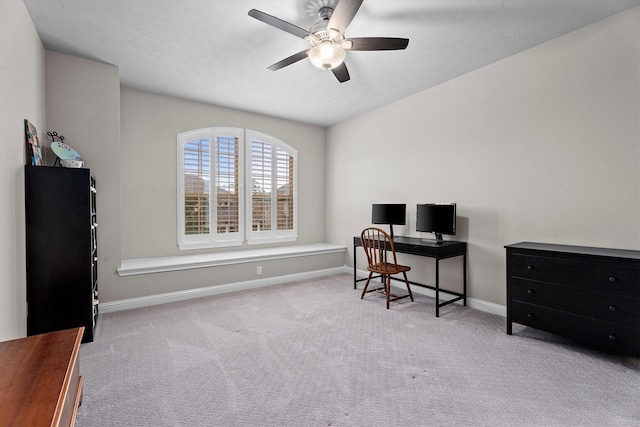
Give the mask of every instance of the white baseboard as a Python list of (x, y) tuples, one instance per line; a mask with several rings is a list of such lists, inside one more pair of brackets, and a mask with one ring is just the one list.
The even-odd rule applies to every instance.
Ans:
[[(339, 267), (294, 274), (212, 286), (200, 288), (148, 296), (110, 302), (100, 303), (99, 308), (100, 313), (106, 313), (144, 307), (179, 301), (237, 291), (259, 288), (273, 285), (343, 273), (353, 274), (353, 268), (347, 266)], [(467, 297), (467, 306), (482, 311), (506, 317), (506, 310), (504, 306), (473, 298)], [(435, 291), (427, 288), (412, 287), (413, 292), (435, 298)], [(368, 272), (361, 270), (357, 270), (358, 277), (366, 277)], [(462, 300), (454, 303), (462, 305)]]
[[(469, 297), (467, 295), (467, 306), (477, 310), (494, 314), (506, 317), (506, 307), (502, 305), (497, 304)], [(434, 298), (435, 298), (435, 290), (414, 286), (413, 286), (411, 291)], [(368, 271), (361, 270), (357, 270), (357, 276), (360, 278), (366, 278), (368, 275)], [(345, 266), (344, 269), (344, 273), (353, 274), (353, 268)], [(391, 281), (393, 286), (402, 287), (403, 283)], [(464, 305), (462, 301), (457, 301), (454, 304)]]
[(482, 300), (467, 297), (467, 306), (485, 312), (498, 315), (506, 318), (506, 308), (505, 306), (489, 302)]
[(343, 273), (345, 267), (335, 267), (337, 268), (326, 269), (294, 274), (219, 285), (155, 295), (102, 303), (99, 304), (99, 313), (106, 313), (150, 306), (179, 301), (237, 291), (258, 288), (273, 285)]

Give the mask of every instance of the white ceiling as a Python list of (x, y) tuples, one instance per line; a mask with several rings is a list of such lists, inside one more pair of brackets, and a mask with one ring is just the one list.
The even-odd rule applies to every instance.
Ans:
[(316, 68), (306, 59), (275, 72), (267, 70), (267, 66), (309, 47), (306, 41), (249, 17), (248, 11), (254, 8), (306, 29), (318, 21), (317, 12), (321, 5), (334, 6), (338, 0), (24, 0), (45, 48), (119, 66), (122, 84), (132, 88), (324, 126), (329, 126), (364, 112), (424, 90), (639, 4), (640, 0), (365, 0), (346, 32), (347, 37), (399, 37), (411, 39), (406, 51), (348, 52), (346, 61), (352, 80), (342, 84), (329, 72)]

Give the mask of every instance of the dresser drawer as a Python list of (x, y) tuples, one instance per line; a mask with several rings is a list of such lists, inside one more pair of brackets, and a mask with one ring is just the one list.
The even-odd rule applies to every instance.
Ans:
[(571, 337), (579, 341), (611, 351), (640, 357), (640, 329), (630, 327), (594, 319), (561, 311), (512, 300), (511, 307), (511, 317), (512, 321), (528, 326), (565, 336)]
[(511, 299), (537, 305), (581, 315), (640, 329), (640, 299), (614, 294), (592, 291), (584, 289), (516, 278), (512, 278), (510, 282), (511, 290)]
[(636, 262), (623, 263), (605, 262), (599, 260), (587, 261), (588, 258), (574, 259), (567, 257), (549, 257), (523, 253), (512, 253), (509, 260), (510, 276), (520, 278), (582, 288), (636, 298), (640, 298), (640, 263)]

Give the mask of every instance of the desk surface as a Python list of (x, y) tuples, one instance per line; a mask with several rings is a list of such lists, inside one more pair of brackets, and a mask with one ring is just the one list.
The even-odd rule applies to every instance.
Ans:
[(82, 390), (82, 380), (79, 376), (77, 359), (84, 327), (37, 335), (0, 343), (0, 364), (2, 371), (0, 378), (0, 426), (28, 426), (32, 427), (43, 426), (66, 426), (73, 425)]
[[(465, 254), (467, 249), (467, 243), (459, 241), (438, 241), (416, 237), (400, 236), (395, 236), (393, 239), (396, 252), (424, 256), (441, 259), (458, 256)], [(361, 246), (361, 238), (357, 235), (354, 239), (354, 246)]]

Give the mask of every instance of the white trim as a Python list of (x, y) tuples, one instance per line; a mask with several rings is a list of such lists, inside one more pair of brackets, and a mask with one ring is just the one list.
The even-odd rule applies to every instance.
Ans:
[(467, 306), (485, 312), (498, 315), (502, 317), (506, 317), (506, 307), (502, 305), (481, 300), (467, 297)]
[(242, 282), (219, 285), (149, 296), (103, 303), (98, 304), (100, 313), (106, 313), (150, 306), (179, 301), (237, 291), (252, 289), (295, 281), (309, 279), (343, 273), (344, 267), (336, 267), (336, 268), (320, 270), (275, 277), (253, 280)]
[[(243, 244), (243, 240), (220, 240), (213, 242), (210, 240), (199, 242), (178, 242), (179, 249), (185, 251), (189, 250), (202, 249), (211, 249), (228, 247), (239, 246)], [(204, 235), (208, 238), (209, 235)]]
[(236, 251), (232, 251), (163, 257), (121, 260), (121, 266), (117, 270), (118, 276), (125, 276), (192, 269), (270, 260), (274, 260), (307, 256), (320, 255), (347, 251), (345, 246), (322, 243), (317, 244), (299, 245)]
[[(473, 298), (467, 297), (467, 306), (477, 310), (506, 317), (506, 308), (505, 306)], [(434, 298), (435, 298), (435, 290), (430, 289), (417, 286), (413, 286), (411, 291)], [(366, 278), (368, 275), (368, 271), (358, 269), (357, 272), (358, 278)], [(353, 275), (353, 267), (344, 266), (344, 272)], [(392, 282), (392, 285), (397, 286), (403, 286), (403, 284), (399, 282), (396, 283)], [(452, 303), (455, 304), (463, 305), (462, 300)]]

